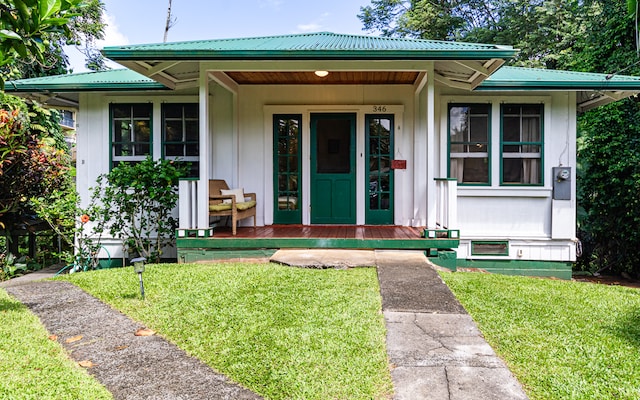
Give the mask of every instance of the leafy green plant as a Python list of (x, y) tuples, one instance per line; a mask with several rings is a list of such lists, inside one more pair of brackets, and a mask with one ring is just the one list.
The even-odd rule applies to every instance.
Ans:
[(32, 271), (36, 271), (42, 268), (42, 266), (34, 260), (27, 256), (16, 257), (9, 252), (0, 254), (0, 281), (23, 275), (28, 272)]
[(40, 197), (31, 199), (31, 203), (39, 218), (47, 222), (51, 228), (61, 239), (64, 243), (64, 247), (61, 252), (54, 255), (73, 265), (72, 271), (95, 269), (98, 264), (98, 255), (101, 245), (102, 230), (93, 228), (90, 223), (92, 216), (99, 215), (99, 208), (93, 203), (86, 208), (80, 207), (80, 200), (76, 191), (59, 191), (46, 198)]
[[(12, 0), (0, 2), (0, 66), (11, 65), (19, 59), (27, 60), (33, 62), (46, 64), (47, 51), (51, 45), (50, 40), (52, 35), (56, 34), (64, 38), (72, 39), (74, 35), (70, 28), (69, 22), (72, 18), (80, 15), (81, 8), (86, 7), (86, 0)], [(0, 88), (4, 88), (4, 77), (0, 73)]]
[(177, 219), (172, 216), (172, 211), (178, 201), (177, 185), (180, 178), (186, 175), (187, 167), (167, 160), (153, 160), (149, 156), (143, 161), (136, 163), (122, 163), (112, 169), (110, 173), (99, 176), (92, 197), (101, 203), (96, 216), (98, 231), (108, 229), (111, 235), (122, 240), (126, 251), (130, 256), (143, 256), (152, 262), (159, 262), (165, 248), (173, 245)]
[(70, 191), (73, 187), (71, 158), (58, 124), (58, 115), (35, 104), (27, 105), (24, 101), (13, 96), (0, 93), (0, 188), (0, 228), (4, 229), (8, 237), (15, 241), (12, 232), (27, 221), (33, 221), (34, 213), (30, 200), (35, 197), (47, 198), (59, 191)]

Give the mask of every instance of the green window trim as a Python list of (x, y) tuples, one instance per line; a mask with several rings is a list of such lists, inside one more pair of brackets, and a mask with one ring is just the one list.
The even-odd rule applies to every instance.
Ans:
[[(449, 103), (447, 111), (447, 176), (457, 180), (460, 186), (491, 186), (492, 165), (491, 142), (491, 123), (492, 103)], [(452, 122), (452, 117), (457, 118), (456, 127)], [(471, 123), (475, 120), (476, 124)]]
[(149, 156), (153, 156), (153, 103), (111, 103), (109, 109), (110, 159), (110, 169), (122, 162), (137, 162), (142, 161)]
[[(544, 104), (538, 103), (523, 103), (517, 104), (503, 103), (500, 109), (500, 186), (544, 186)], [(505, 139), (506, 135), (511, 137)]]
[(509, 241), (471, 241), (471, 256), (509, 256)]
[(162, 124), (162, 157), (166, 159), (187, 163), (190, 165), (188, 176), (184, 179), (190, 180), (199, 179), (199, 103), (163, 103), (161, 108)]

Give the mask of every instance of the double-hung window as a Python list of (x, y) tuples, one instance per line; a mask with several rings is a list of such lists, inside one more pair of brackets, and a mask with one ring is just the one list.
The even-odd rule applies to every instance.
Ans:
[(543, 104), (502, 104), (501, 109), (501, 184), (506, 185), (518, 184), (525, 185), (542, 185), (542, 160), (543, 138)]
[(163, 155), (165, 159), (174, 160), (181, 162), (186, 162), (190, 167), (187, 177), (194, 178), (199, 176), (199, 107), (197, 103), (175, 104), (166, 103), (162, 105), (162, 145)]
[(490, 185), (490, 124), (491, 104), (450, 104), (448, 111), (449, 141), (449, 176), (457, 179), (459, 184)]
[(134, 162), (141, 161), (152, 154), (152, 104), (148, 103), (143, 103), (139, 104), (110, 104), (111, 131), (111, 152), (112, 168), (123, 162)]

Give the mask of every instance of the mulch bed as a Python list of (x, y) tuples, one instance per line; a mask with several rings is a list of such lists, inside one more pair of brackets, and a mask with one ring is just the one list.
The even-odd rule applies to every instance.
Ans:
[(573, 280), (577, 281), (586, 282), (609, 285), (622, 286), (636, 288), (640, 288), (640, 281), (623, 277), (622, 276), (610, 275), (591, 276), (589, 275), (574, 275)]

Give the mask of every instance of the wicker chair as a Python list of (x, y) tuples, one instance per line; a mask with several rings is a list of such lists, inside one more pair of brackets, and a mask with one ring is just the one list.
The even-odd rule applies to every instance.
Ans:
[(232, 233), (235, 237), (237, 229), (237, 221), (249, 217), (253, 217), (253, 226), (256, 227), (256, 193), (244, 193), (244, 198), (242, 202), (236, 202), (236, 194), (223, 194), (222, 190), (230, 191), (228, 186), (225, 180), (214, 179), (209, 181), (209, 215), (214, 217), (231, 216), (232, 226)]

